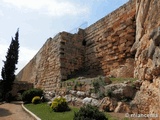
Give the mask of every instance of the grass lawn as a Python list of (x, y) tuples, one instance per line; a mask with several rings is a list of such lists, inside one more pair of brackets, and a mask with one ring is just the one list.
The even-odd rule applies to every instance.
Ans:
[(75, 111), (77, 112), (79, 109), (75, 107), (71, 107), (71, 111), (63, 112), (53, 112), (49, 106), (48, 107), (47, 103), (43, 103), (39, 104), (35, 104), (37, 105), (31, 104), (25, 104), (24, 106), (31, 111), (36, 115), (43, 120), (73, 120), (74, 112)]
[[(37, 105), (31, 104), (25, 104), (24, 106), (40, 118), (42, 119), (40, 120), (73, 120), (74, 112), (76, 112), (80, 109), (75, 107), (70, 107), (71, 109), (71, 111), (65, 112), (53, 112), (49, 106), (48, 107), (47, 103), (42, 103), (40, 104), (35, 104)], [(119, 120), (121, 119), (112, 116), (108, 113), (105, 113), (107, 118), (109, 119), (107, 120)], [(122, 119), (125, 120), (129, 120), (127, 119)]]

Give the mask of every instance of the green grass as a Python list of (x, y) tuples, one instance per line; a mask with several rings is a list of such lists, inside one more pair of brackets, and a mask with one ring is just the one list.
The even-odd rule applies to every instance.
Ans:
[(122, 114), (121, 118), (119, 115), (119, 117), (117, 116), (118, 117), (112, 116), (109, 112), (105, 112), (105, 114), (108, 119), (109, 120), (133, 120), (125, 117), (124, 118)]
[(109, 113), (105, 112), (105, 114), (108, 119), (109, 120), (119, 120), (117, 118), (110, 115)]
[[(136, 78), (109, 78), (112, 82), (113, 83), (121, 83), (125, 81), (130, 81), (132, 82), (138, 79)], [(76, 82), (74, 81), (78, 78), (73, 78), (69, 79), (63, 82), (67, 82), (65, 83), (70, 82)]]
[[(71, 107), (70, 105), (71, 111), (65, 112), (53, 112), (49, 106), (48, 107), (47, 103), (42, 103), (40, 104), (25, 104), (24, 106), (40, 118), (42, 119), (40, 120), (73, 120), (74, 112), (76, 112), (80, 109), (76, 107)], [(105, 112), (105, 114), (108, 119), (109, 120), (120, 120), (118, 119), (117, 118), (112, 116), (108, 113)]]
[(63, 112), (53, 112), (49, 106), (48, 107), (47, 103), (42, 103), (40, 104), (35, 104), (37, 105), (31, 104), (25, 104), (25, 107), (31, 111), (40, 118), (42, 119), (40, 120), (72, 120), (74, 115), (74, 110), (76, 113), (79, 109), (75, 107), (71, 107), (71, 111)]
[(72, 78), (65, 81), (66, 82), (73, 82), (78, 78)]
[(121, 83), (125, 81), (131, 81), (131, 83), (136, 80), (138, 79), (136, 78), (109, 78), (112, 82), (113, 83)]
[(61, 84), (64, 84), (63, 87), (67, 87), (68, 85), (66, 84), (70, 83), (74, 83), (76, 80), (76, 78), (72, 78), (65, 81), (62, 81)]

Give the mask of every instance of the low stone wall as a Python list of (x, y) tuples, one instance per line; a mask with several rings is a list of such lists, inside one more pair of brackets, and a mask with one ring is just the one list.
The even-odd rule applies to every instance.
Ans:
[(17, 93), (22, 93), (26, 90), (28, 90), (32, 88), (33, 88), (33, 84), (31, 83), (24, 82), (20, 81), (15, 81), (13, 84), (11, 93), (13, 96), (17, 96)]

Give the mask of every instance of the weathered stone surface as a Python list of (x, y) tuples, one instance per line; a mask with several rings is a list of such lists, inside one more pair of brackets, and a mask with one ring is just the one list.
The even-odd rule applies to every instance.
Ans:
[(85, 98), (86, 95), (85, 92), (79, 91), (77, 91), (76, 95), (79, 97)]
[(46, 94), (44, 96), (45, 101), (51, 101), (52, 97)]
[[(86, 36), (85, 37), (86, 42), (92, 41), (92, 44), (88, 44), (86, 48), (85, 57), (85, 65), (87, 69), (88, 74), (91, 75), (103, 74), (104, 75), (109, 75), (111, 70), (119, 68), (120, 65), (124, 65), (126, 61), (126, 57), (127, 55), (129, 59), (132, 55), (130, 52), (131, 47), (135, 40), (135, 21), (134, 17), (135, 13), (135, 7), (130, 7), (135, 5), (135, 1), (129, 1), (128, 3), (118, 9), (114, 12), (108, 16), (107, 16), (96, 23), (85, 29)], [(127, 71), (129, 69), (123, 69), (123, 73)], [(133, 68), (132, 71), (130, 74), (133, 77)], [(127, 78), (128, 76), (123, 75)], [(96, 26), (96, 29), (92, 29), (95, 28)]]
[(111, 70), (110, 73), (111, 76), (118, 77), (123, 77), (121, 78), (129, 77), (127, 78), (133, 77), (134, 73), (134, 59), (130, 58), (131, 59), (126, 59), (125, 63), (126, 62), (124, 65), (118, 65), (120, 66), (116, 68)]
[(93, 98), (89, 98), (87, 97), (83, 99), (83, 104), (87, 105), (85, 104), (91, 104), (91, 102)]
[(91, 104), (93, 106), (99, 106), (99, 101), (96, 99), (92, 99)]
[(76, 91), (74, 90), (70, 90), (69, 93), (73, 95), (76, 95)]
[(114, 111), (114, 112), (119, 113), (130, 113), (130, 110), (129, 105), (125, 104), (127, 103), (122, 102), (118, 102), (118, 104)]
[(137, 80), (133, 82), (134, 87), (138, 90), (140, 90), (141, 84), (142, 86), (142, 81), (141, 80)]
[(15, 81), (12, 86), (12, 88), (11, 92), (12, 96), (17, 97), (18, 97), (18, 93), (22, 94), (24, 91), (29, 89), (33, 88), (33, 84), (32, 83), (17, 81)]
[(149, 47), (148, 52), (148, 58), (152, 59), (153, 57), (153, 53), (154, 55), (155, 49), (156, 47), (154, 43), (152, 42)]
[(150, 39), (152, 39), (155, 46), (159, 46), (160, 44), (160, 40), (159, 42), (160, 36), (160, 27), (157, 28), (156, 27), (153, 31), (155, 32), (151, 32), (154, 34), (150, 35)]
[(75, 99), (71, 101), (74, 102), (75, 107), (76, 106), (78, 106), (82, 107), (83, 105), (82, 101), (83, 103), (82, 99), (78, 98), (73, 98)]
[(108, 112), (113, 112), (115, 109), (117, 105), (117, 101), (114, 99), (108, 98), (110, 97), (106, 97), (102, 99), (100, 103), (100, 109), (102, 109)]
[(44, 92), (43, 96), (45, 100), (46, 101), (50, 101), (55, 97), (55, 93), (53, 92)]
[(60, 68), (61, 66), (61, 75), (64, 77), (60, 79), (62, 80), (62, 81), (67, 79), (68, 78), (69, 78), (77, 74), (78, 70), (82, 69), (84, 66), (83, 67), (84, 61), (84, 49), (85, 51), (83, 43), (84, 37), (85, 34), (83, 30), (79, 29), (79, 32), (75, 34), (66, 33), (66, 32), (61, 33), (61, 35), (62, 41), (66, 44), (61, 44), (60, 48), (62, 59), (60, 59), (61, 64)]
[(86, 99), (85, 97), (82, 101), (84, 102), (81, 102), (85, 105), (90, 104), (93, 106), (99, 106), (99, 101), (95, 99), (86, 97)]
[(52, 97), (52, 98), (55, 97), (55, 92), (48, 92), (48, 95)]
[(65, 98), (67, 102), (71, 102), (72, 100), (72, 96), (70, 95), (65, 95), (64, 98)]
[(129, 85), (122, 83), (118, 83), (116, 84), (112, 84), (105, 86), (105, 89), (106, 93), (111, 92), (111, 96), (117, 99), (117, 100), (121, 100), (126, 98), (127, 99), (133, 99), (136, 92), (136, 89), (133, 87)]
[(130, 113), (137, 114), (139, 113), (138, 107), (134, 100), (132, 102), (131, 100), (129, 107), (130, 105)]
[[(159, 36), (160, 14), (159, 16), (160, 10), (160, 1), (158, 0), (148, 0), (150, 1), (144, 0), (137, 0), (136, 3), (137, 14), (136, 21), (136, 41), (133, 47), (136, 46), (135, 65), (134, 76), (142, 80), (142, 86), (140, 87), (140, 91), (137, 92), (135, 98), (135, 103), (138, 108), (138, 112), (143, 114), (147, 113), (151, 113), (160, 114), (160, 103), (159, 105), (160, 99), (160, 95), (159, 97), (160, 91), (159, 77), (160, 69), (160, 61), (159, 63), (160, 58), (159, 54), (160, 50), (159, 45), (159, 40), (160, 40)], [(147, 57), (145, 56), (144, 55), (145, 51), (149, 51)], [(160, 120), (160, 115), (158, 119), (157, 117), (156, 120)], [(153, 119), (155, 118), (151, 118), (149, 119)]]
[(93, 93), (91, 93), (91, 97), (95, 99), (98, 99), (99, 98), (99, 94)]

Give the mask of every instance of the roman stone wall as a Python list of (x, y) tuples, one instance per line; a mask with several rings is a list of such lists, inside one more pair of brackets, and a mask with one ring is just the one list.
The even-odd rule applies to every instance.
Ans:
[(141, 113), (146, 114), (151, 113), (159, 115), (159, 118), (149, 118), (152, 120), (160, 120), (160, 52), (160, 10), (160, 0), (130, 0), (130, 1), (105, 17), (95, 23), (84, 30), (80, 30), (77, 34), (73, 34), (62, 32), (53, 38), (48, 39), (44, 45), (31, 61), (23, 68), (17, 76), (17, 80), (23, 81), (27, 81), (31, 83), (34, 83), (34, 87), (38, 87), (42, 88), (46, 91), (50, 91), (55, 89), (59, 86), (61, 81), (68, 79), (70, 77), (77, 76), (83, 73), (87, 76), (93, 77), (99, 75), (112, 75), (116, 77), (133, 77), (133, 75), (140, 80), (142, 80), (142, 85), (136, 95), (131, 107), (135, 105), (139, 109), (137, 109), (136, 113)]
[(84, 35), (84, 31), (80, 29), (78, 33), (74, 34), (72, 34), (64, 32), (61, 35), (60, 54), (61, 72), (62, 77), (61, 80), (66, 80), (76, 74), (78, 74), (79, 70), (83, 69), (84, 65), (84, 48), (83, 43)]
[(21, 94), (25, 91), (33, 88), (33, 83), (30, 83), (22, 81), (14, 81), (12, 88), (11, 93), (13, 96), (18, 97), (18, 93), (22, 93)]
[(92, 25), (85, 29), (86, 36), (85, 37), (86, 44), (85, 51), (85, 67), (88, 71), (87, 73), (92, 76), (101, 74), (104, 75), (108, 75), (110, 74), (116, 77), (133, 77), (134, 65), (134, 54), (130, 53), (130, 50), (132, 46), (135, 41), (135, 34), (136, 29), (135, 22), (135, 17), (136, 5), (134, 0), (130, 0), (130, 1), (119, 8), (105, 17), (98, 21)]
[(134, 54), (130, 53), (130, 49), (135, 41), (135, 1), (131, 0), (130, 1), (105, 17), (98, 21), (94, 24), (84, 30), (80, 29), (78, 33), (72, 34), (66, 32), (62, 32), (53, 38), (49, 38), (40, 50), (35, 56), (20, 72), (17, 76), (17, 79), (21, 81), (26, 81), (34, 83), (34, 87), (38, 87), (42, 88), (46, 91), (50, 91), (55, 89), (60, 86), (60, 82), (74, 76), (88, 76), (93, 77), (99, 75), (107, 75), (112, 73), (116, 77), (133, 77), (134, 65)]
[(65, 80), (70, 76), (80, 69), (84, 68), (84, 45), (83, 47), (84, 31), (82, 30), (78, 30), (80, 31), (76, 34), (71, 34), (66, 32), (62, 32), (53, 38), (49, 38), (43, 46), (34, 57), (20, 72), (17, 76), (17, 79), (21, 81), (27, 81), (31, 83), (34, 83), (34, 87), (41, 88), (42, 88), (46, 91), (50, 91), (54, 90), (58, 87), (59, 87), (61, 81)]
[(156, 114), (159, 115), (159, 118), (151, 118), (149, 119), (156, 120), (160, 120), (160, 69), (160, 46), (159, 48), (160, 42), (160, 27), (159, 29), (160, 23), (160, 1), (158, 0), (137, 0), (136, 3), (136, 29), (136, 41), (133, 46), (131, 50), (131, 51), (136, 53), (135, 58), (135, 67), (134, 76), (138, 78), (143, 82), (139, 92), (138, 91), (135, 97), (135, 102), (138, 106), (139, 113), (148, 114), (148, 113), (152, 114)]
[(58, 84), (56, 83), (60, 82), (62, 75), (61, 77), (60, 64), (61, 66), (60, 59), (60, 50), (61, 34), (59, 34), (53, 38), (49, 38), (43, 46), (30, 62), (23, 68), (17, 76), (17, 79), (21, 81), (27, 81), (31, 83), (34, 83), (34, 87), (41, 88), (42, 88), (47, 91), (48, 91), (52, 90), (56, 88)]

